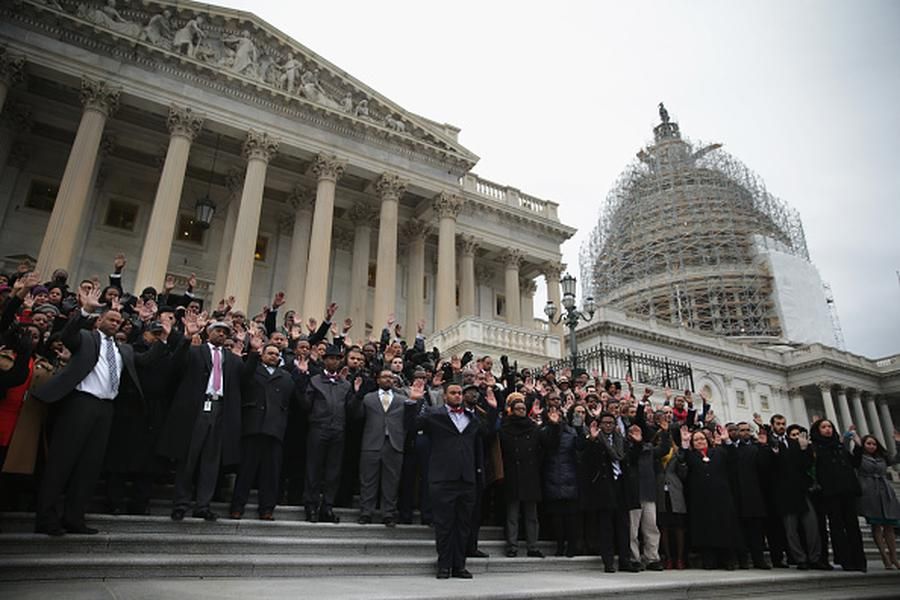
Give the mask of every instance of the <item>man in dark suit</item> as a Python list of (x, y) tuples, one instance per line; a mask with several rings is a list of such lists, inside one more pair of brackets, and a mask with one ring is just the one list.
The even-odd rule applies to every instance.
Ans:
[[(98, 531), (85, 525), (85, 510), (100, 474), (113, 416), (113, 403), (126, 387), (143, 396), (135, 364), (134, 352), (130, 346), (117, 344), (114, 337), (122, 322), (122, 315), (111, 307), (95, 319), (93, 313), (102, 308), (99, 288), (89, 292), (79, 291), (81, 310), (68, 321), (62, 333), (62, 342), (73, 355), (66, 367), (33, 394), (48, 404), (58, 403), (46, 467), (39, 496), (35, 528), (36, 532), (57, 536), (66, 533), (94, 534)], [(164, 351), (161, 343), (156, 341), (154, 348), (141, 356), (141, 363), (150, 364)], [(59, 515), (57, 507), (63, 493), (65, 497), (63, 514)]]
[[(451, 577), (469, 579), (473, 576), (465, 567), (467, 542), (476, 492), (480, 437), (487, 432), (489, 423), (496, 418), (496, 401), (488, 400), (489, 411), (486, 419), (482, 419), (474, 412), (464, 408), (461, 385), (447, 382), (444, 386), (444, 406), (430, 408), (417, 417), (417, 425), (432, 441), (429, 470), (430, 478), (430, 492), (438, 558), (437, 579), (445, 579)], [(416, 398), (424, 394), (424, 382), (417, 379), (411, 391), (411, 397)]]
[(364, 419), (359, 460), (361, 524), (371, 523), (380, 484), (381, 492), (381, 509), (384, 525), (393, 528), (396, 524), (398, 494), (407, 426), (415, 414), (416, 402), (393, 390), (394, 374), (387, 368), (379, 372), (377, 379), (378, 389), (363, 396), (359, 394), (363, 384), (363, 378), (359, 375), (354, 382), (354, 388), (357, 394), (351, 406), (351, 415), (357, 419)]
[(312, 522), (323, 521), (337, 523), (340, 519), (333, 513), (334, 500), (339, 485), (343, 456), (347, 409), (354, 396), (353, 385), (338, 374), (342, 360), (342, 351), (332, 344), (326, 348), (323, 358), (323, 373), (309, 376), (309, 363), (305, 360), (297, 360), (295, 380), (303, 393), (301, 407), (309, 416), (309, 427), (307, 437), (307, 458), (306, 483), (304, 496), (306, 519)]
[(245, 363), (242, 377), (241, 462), (231, 503), (230, 518), (241, 519), (253, 482), (258, 480), (258, 515), (261, 520), (274, 520), (273, 513), (277, 500), (282, 458), (282, 444), (292, 400), (295, 395), (294, 381), (288, 371), (278, 366), (281, 356), (279, 347), (273, 343), (264, 344), (260, 333), (252, 333), (250, 339), (250, 352)]
[(213, 522), (218, 516), (209, 509), (221, 466), (237, 465), (240, 461), (241, 415), (241, 373), (243, 365), (239, 357), (223, 349), (223, 344), (230, 332), (230, 326), (223, 322), (212, 322), (207, 326), (208, 341), (198, 346), (189, 346), (189, 340), (200, 331), (200, 322), (195, 314), (185, 318), (185, 338), (173, 361), (180, 372), (180, 382), (168, 415), (159, 450), (162, 455), (176, 461), (175, 494), (171, 516), (176, 521), (182, 520), (190, 503), (196, 474), (196, 505), (192, 516)]

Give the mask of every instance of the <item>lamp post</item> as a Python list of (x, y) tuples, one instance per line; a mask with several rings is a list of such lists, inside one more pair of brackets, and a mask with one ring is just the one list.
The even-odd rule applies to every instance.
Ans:
[(557, 314), (557, 308), (551, 300), (547, 301), (544, 311), (551, 324), (555, 325), (564, 321), (569, 329), (571, 364), (573, 369), (577, 368), (577, 344), (575, 330), (580, 321), (588, 322), (592, 320), (596, 307), (593, 297), (588, 296), (584, 302), (583, 311), (577, 310), (575, 297), (576, 283), (576, 278), (568, 273), (560, 281), (563, 294), (561, 301), (565, 312), (559, 314), (558, 318), (554, 318)]

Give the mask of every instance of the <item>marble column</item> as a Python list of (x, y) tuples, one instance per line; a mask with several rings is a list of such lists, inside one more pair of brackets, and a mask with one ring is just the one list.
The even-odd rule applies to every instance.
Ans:
[(523, 327), (530, 329), (534, 329), (534, 296), (536, 292), (536, 285), (533, 279), (522, 279), (520, 283), (521, 311), (521, 323)]
[(519, 270), (523, 257), (522, 251), (515, 249), (507, 249), (500, 255), (505, 267), (505, 272), (504, 276), (505, 286), (506, 323), (513, 326), (521, 326), (521, 307), (519, 275)]
[(381, 202), (378, 238), (375, 291), (372, 323), (374, 328), (380, 329), (386, 322), (389, 315), (395, 313), (397, 289), (396, 282), (399, 201), (406, 189), (407, 182), (394, 174), (385, 173), (375, 182), (375, 190)]
[(313, 215), (306, 280), (303, 291), (304, 297), (302, 316), (306, 318), (322, 319), (326, 308), (329, 278), (334, 205), (336, 182), (343, 173), (346, 163), (335, 156), (320, 155), (316, 156), (311, 171), (318, 177), (315, 208)]
[(203, 117), (195, 113), (189, 108), (184, 108), (172, 105), (169, 110), (167, 125), (170, 135), (170, 139), (145, 238), (134, 289), (139, 291), (151, 285), (159, 289), (163, 282), (167, 271), (178, 214), (191, 144), (202, 128)]
[(852, 407), (854, 421), (859, 432), (863, 433), (870, 432), (871, 428), (867, 424), (860, 396), (860, 392), (857, 388), (850, 392), (850, 400)]
[(438, 257), (435, 298), (435, 324), (434, 331), (440, 331), (452, 325), (456, 319), (456, 258), (455, 253), (456, 221), (465, 201), (459, 196), (445, 192), (436, 195), (433, 203), (434, 211), (439, 220), (438, 241)]
[(808, 428), (810, 421), (809, 415), (804, 397), (800, 388), (791, 388), (788, 392), (791, 408), (793, 415), (793, 422)]
[(23, 56), (16, 56), (12, 55), (4, 48), (0, 48), (0, 111), (3, 110), (9, 89), (16, 84), (22, 81), (25, 60)]
[(840, 426), (832, 397), (831, 390), (832, 385), (829, 383), (821, 382), (816, 385), (820, 390), (822, 401), (824, 406), (826, 418), (833, 424), (836, 430), (840, 430)]
[(413, 219), (405, 223), (403, 229), (403, 237), (408, 245), (407, 296), (407, 308), (406, 331), (409, 339), (416, 332), (417, 323), (425, 317), (424, 297), (425, 291), (425, 241), (431, 230), (431, 225), (421, 220)]
[[(850, 410), (850, 406), (846, 394), (846, 389), (842, 386), (837, 386), (837, 402), (841, 420), (841, 431), (848, 431), (851, 424), (855, 424), (853, 421)], [(858, 425), (856, 429), (860, 429)]]
[(46, 277), (59, 267), (70, 271), (76, 257), (81, 255), (75, 246), (87, 211), (88, 198), (106, 121), (118, 106), (120, 91), (109, 86), (105, 82), (82, 78), (81, 99), (84, 109), (62, 178), (57, 196), (39, 252), (36, 270)]
[(234, 238), (239, 206), (239, 194), (243, 187), (244, 171), (237, 169), (230, 169), (226, 175), (226, 186), (229, 192), (228, 203), (225, 209), (225, 219), (219, 251), (213, 299), (217, 302), (226, 298), (226, 281), (231, 255), (231, 243)]
[(864, 400), (869, 420), (869, 433), (874, 436), (884, 445), (886, 444), (885, 429), (881, 420), (877, 406), (875, 396), (869, 392), (863, 392)]
[[(547, 285), (548, 295), (548, 300), (553, 303), (556, 308), (558, 316), (564, 310), (561, 304), (561, 294), (560, 281), (561, 275), (565, 269), (566, 265), (559, 262), (548, 262), (543, 264), (543, 273)], [(557, 324), (550, 324), (550, 332), (556, 335), (564, 337), (563, 324), (561, 322)]]
[[(347, 216), (354, 226), (352, 252), (352, 262), (350, 284), (350, 317), (359, 333), (360, 338), (364, 333), (367, 318), (368, 282), (371, 242), (371, 228), (376, 216), (376, 212), (372, 206), (358, 201), (350, 210)], [(384, 325), (373, 320), (373, 329)]]
[(458, 241), (460, 282), (459, 317), (476, 316), (476, 301), (475, 258), (479, 245), (474, 237), (470, 235), (462, 235)]
[(315, 195), (310, 189), (298, 184), (294, 188), (289, 198), (289, 202), (294, 210), (286, 287), (286, 305), (299, 316), (302, 308), (309, 253), (309, 247), (315, 200)]
[(226, 280), (225, 295), (235, 297), (235, 310), (250, 312), (249, 304), (252, 279), (255, 263), (255, 254), (268, 162), (277, 151), (279, 142), (266, 133), (250, 130), (244, 143), (243, 152), (247, 162), (243, 188), (239, 204), (231, 255)]
[(881, 428), (884, 438), (883, 444), (886, 448), (890, 456), (897, 456), (897, 450), (896, 442), (894, 438), (895, 427), (888, 403), (887, 398), (882, 395), (877, 402), (881, 420)]

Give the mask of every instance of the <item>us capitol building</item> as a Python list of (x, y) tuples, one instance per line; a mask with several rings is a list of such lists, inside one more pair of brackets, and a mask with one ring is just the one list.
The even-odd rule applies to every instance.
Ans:
[[(424, 318), (429, 341), (447, 354), (468, 349), (538, 365), (565, 355), (562, 327), (534, 317), (535, 279), (546, 281), (549, 301), (561, 307), (561, 244), (577, 231), (559, 221), (556, 204), (473, 174), (478, 157), (458, 142), (459, 128), (411, 113), (250, 13), (187, 1), (127, 1), (10, 0), (0, 10), (0, 270), (9, 271), (28, 257), (45, 276), (58, 267), (69, 269), (71, 281), (107, 272), (116, 252), (127, 254), (126, 287), (160, 286), (168, 274), (181, 284), (196, 272), (198, 294), (208, 303), (234, 295), (237, 308), (254, 314), (280, 290), (286, 291), (287, 308), (319, 319), (332, 298), (354, 322), (355, 337), (380, 328), (393, 313), (409, 335)], [(614, 200), (582, 262), (582, 283), (596, 295), (600, 308), (578, 332), (579, 347), (614, 347), (691, 365), (691, 385), (707, 393), (721, 416), (730, 421), (781, 412), (800, 422), (819, 414), (876, 434), (893, 448), (893, 425), (900, 403), (900, 357), (872, 360), (843, 351), (832, 331), (818, 273), (808, 260), (799, 221), (711, 146), (690, 146), (681, 140), (677, 124), (662, 115), (653, 144), (638, 154), (644, 171), (630, 171), (610, 196)], [(711, 231), (685, 241), (676, 230), (678, 219), (696, 217), (715, 207)], [(651, 233), (654, 244), (628, 246), (636, 237), (621, 232)], [(649, 266), (676, 257), (693, 259), (655, 271)], [(746, 227), (761, 215), (769, 219), (761, 228)], [(683, 243), (676, 255), (666, 249), (679, 238)], [(711, 233), (725, 223), (728, 237)], [(803, 280), (788, 294), (784, 285)]]

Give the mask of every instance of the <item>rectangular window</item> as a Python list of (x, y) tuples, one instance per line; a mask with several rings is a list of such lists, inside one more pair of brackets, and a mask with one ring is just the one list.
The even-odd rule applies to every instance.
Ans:
[(268, 243), (269, 241), (268, 237), (258, 236), (255, 248), (254, 257), (256, 261), (265, 262), (266, 260)]
[(134, 231), (138, 210), (137, 205), (124, 201), (111, 199), (108, 204), (104, 224), (108, 226), (129, 231)]
[(52, 212), (59, 189), (59, 185), (43, 181), (36, 180), (32, 182), (25, 204), (26, 207), (48, 212)]
[(747, 406), (745, 394), (743, 390), (737, 390), (736, 393), (737, 406), (741, 407), (745, 407)]
[(188, 214), (183, 214), (179, 216), (178, 231), (177, 237), (179, 240), (196, 244), (201, 245), (203, 244), (205, 229), (201, 226)]
[(768, 396), (766, 395), (760, 395), (760, 406), (763, 411), (767, 411), (770, 409)]
[(495, 309), (495, 315), (499, 317), (505, 316), (506, 308), (505, 296), (501, 294), (496, 294)]
[(370, 288), (374, 288), (376, 283), (376, 274), (377, 268), (376, 263), (370, 262), (368, 270), (367, 285)]

